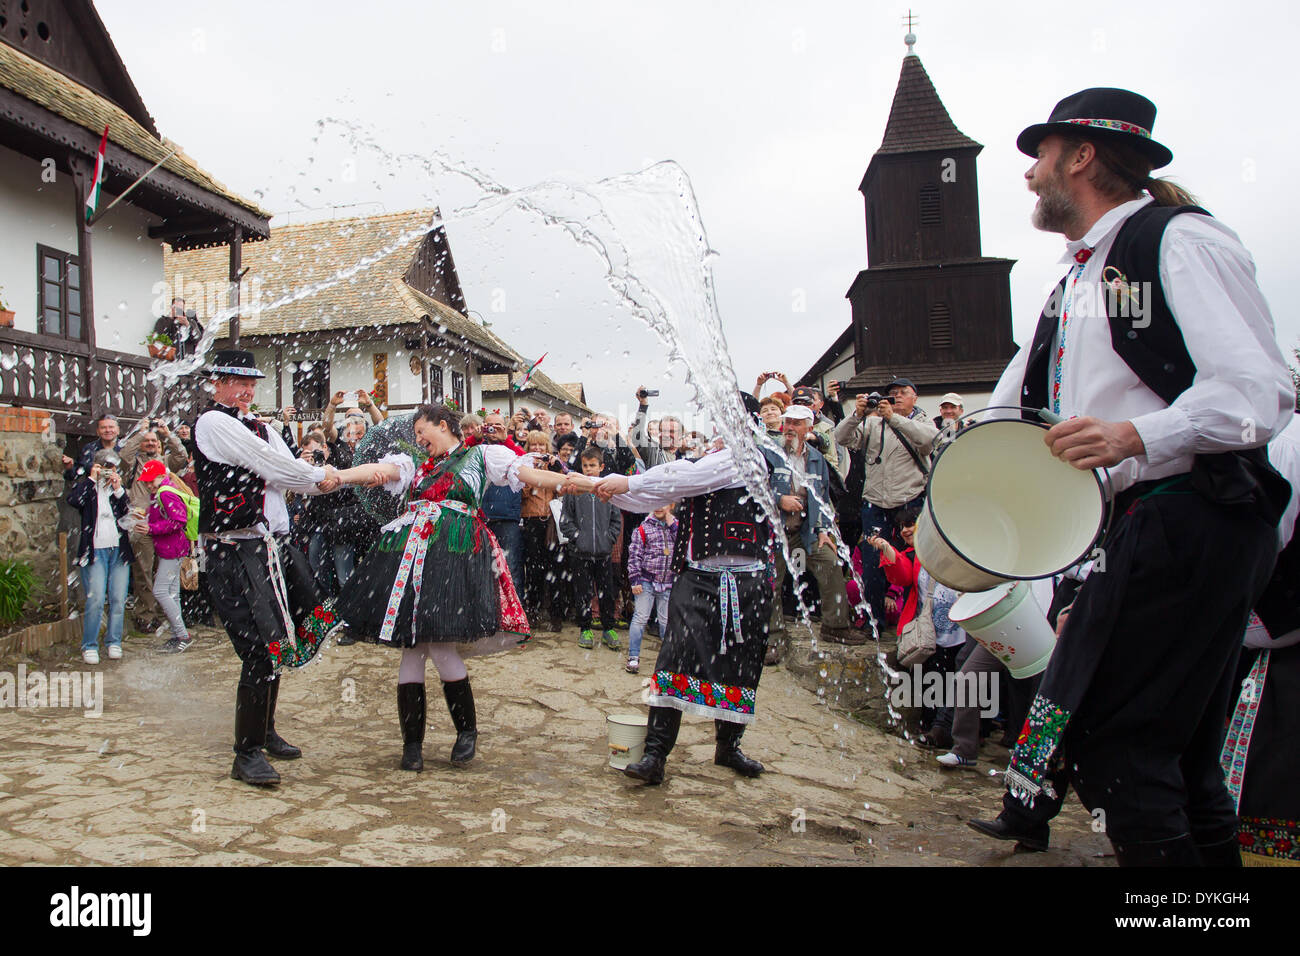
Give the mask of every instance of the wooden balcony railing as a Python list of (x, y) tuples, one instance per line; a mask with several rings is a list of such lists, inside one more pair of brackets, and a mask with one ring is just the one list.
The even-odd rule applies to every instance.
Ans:
[(89, 431), (96, 413), (109, 413), (125, 420), (139, 419), (148, 412), (158, 389), (146, 379), (152, 362), (145, 356), (100, 349), (93, 354), (85, 343), (3, 327), (0, 331), (0, 403), (54, 412), (62, 431)]

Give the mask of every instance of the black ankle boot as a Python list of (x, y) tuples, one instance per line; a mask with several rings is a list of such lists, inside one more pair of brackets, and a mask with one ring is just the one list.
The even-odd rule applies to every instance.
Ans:
[(275, 729), (275, 716), (281, 680), (277, 679), (269, 684), (269, 709), (265, 742), (265, 750), (269, 755), (284, 759), (296, 759), (302, 756), (301, 749), (290, 744), (278, 735)]
[(1030, 852), (1044, 852), (1048, 849), (1050, 837), (1050, 827), (1047, 823), (1025, 826), (1011, 819), (1004, 813), (991, 820), (971, 819), (966, 822), (970, 828), (986, 836), (1001, 840), (1015, 840), (1018, 847)]
[(280, 783), (280, 776), (269, 763), (261, 750), (265, 744), (270, 701), (270, 689), (266, 682), (254, 684), (239, 684), (237, 688), (235, 723), (235, 757), (230, 777), (257, 786), (271, 786)]
[(426, 692), (424, 683), (405, 683), (397, 685), (399, 718), (404, 744), (401, 769), (418, 772), (423, 770), (422, 750), (426, 721)]
[(444, 694), (453, 723), (457, 731), (457, 739), (450, 756), (450, 761), (453, 765), (464, 766), (472, 760), (476, 752), (476, 717), (473, 696), (469, 678), (443, 684)]
[(745, 725), (729, 721), (715, 720), (715, 764), (732, 768), (742, 776), (757, 777), (765, 771), (761, 763), (744, 755), (739, 746), (740, 740), (744, 732)]
[(667, 756), (676, 742), (682, 713), (674, 708), (656, 707), (651, 706), (649, 715), (645, 751), (641, 760), (630, 764), (624, 769), (625, 775), (652, 785), (658, 785), (663, 781)]

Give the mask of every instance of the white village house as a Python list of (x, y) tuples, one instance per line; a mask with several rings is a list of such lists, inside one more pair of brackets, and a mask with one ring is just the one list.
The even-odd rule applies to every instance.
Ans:
[[(269, 241), (248, 250), (244, 260), (238, 345), (253, 352), (267, 379), (259, 383), (255, 401), (260, 411), (277, 412), (292, 404), (299, 422), (318, 420), (331, 395), (342, 390), (352, 405), (359, 390), (371, 392), (379, 404), (394, 412), (408, 411), (427, 401), (451, 401), (464, 410), (476, 410), (485, 405), (484, 376), (499, 382), (531, 364), (483, 324), (469, 317), (445, 230), (434, 208), (273, 227)], [(209, 249), (166, 256), (167, 283), (176, 290), (202, 293), (225, 269), (222, 257)], [(533, 383), (554, 404), (579, 415), (587, 411), (585, 406), (543, 375), (534, 374)], [(210, 319), (213, 303), (197, 303), (186, 293), (187, 306), (196, 307), (201, 322)], [(229, 324), (223, 320), (216, 331), (218, 347), (233, 344)]]
[[(93, 431), (93, 417), (106, 411), (118, 415), (126, 428), (149, 409), (154, 387), (145, 379), (151, 365), (143, 341), (167, 306), (163, 286), (163, 250), (208, 247), (223, 264), (223, 287), (245, 243), (267, 238), (270, 214), (227, 189), (159, 133), (93, 5), (86, 0), (61, 3), (9, 3), (0, 8), (0, 248), (0, 299), (12, 325), (0, 328), (0, 404), (49, 412), (59, 434), (70, 436), (70, 448)], [(84, 206), (105, 126), (108, 130), (102, 190), (93, 223), (88, 225)], [(107, 206), (148, 172), (148, 176), (112, 209)]]

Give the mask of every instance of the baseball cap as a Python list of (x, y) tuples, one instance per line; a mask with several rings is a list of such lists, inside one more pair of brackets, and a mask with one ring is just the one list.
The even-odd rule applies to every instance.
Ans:
[(815, 391), (811, 387), (803, 386), (799, 386), (794, 389), (792, 395), (792, 403), (796, 405), (811, 405), (815, 400)]
[(146, 483), (151, 482), (165, 475), (166, 468), (163, 462), (158, 460), (151, 460), (145, 464), (139, 476), (139, 480)]
[(915, 392), (916, 388), (913, 382), (909, 379), (902, 377), (895, 377), (884, 389), (885, 392), (894, 387), (911, 387)]
[(960, 407), (964, 407), (964, 403), (962, 397), (958, 394), (954, 392), (949, 392), (942, 396), (940, 400), (940, 405), (948, 403), (953, 404)]
[(784, 420), (802, 420), (811, 422), (814, 421), (814, 416), (810, 408), (806, 406), (798, 404), (791, 404), (783, 413)]

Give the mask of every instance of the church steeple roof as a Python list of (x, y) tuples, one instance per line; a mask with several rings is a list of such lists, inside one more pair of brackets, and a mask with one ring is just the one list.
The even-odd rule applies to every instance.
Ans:
[(959, 131), (949, 116), (919, 58), (910, 52), (904, 60), (883, 139), (876, 155), (974, 147), (981, 150), (983, 146)]

